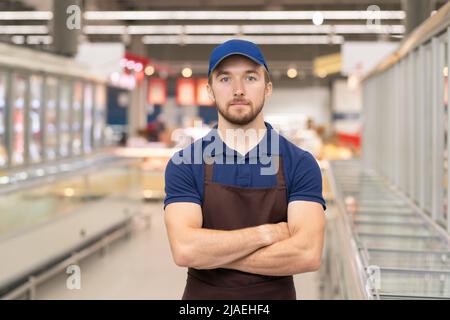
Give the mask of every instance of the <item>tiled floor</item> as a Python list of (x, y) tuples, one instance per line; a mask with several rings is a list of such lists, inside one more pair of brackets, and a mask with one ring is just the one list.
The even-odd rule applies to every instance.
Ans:
[[(185, 285), (186, 269), (178, 267), (173, 263), (164, 225), (162, 206), (159, 202), (155, 204), (148, 204), (145, 211), (150, 212), (150, 223), (145, 227), (145, 220), (140, 220), (135, 223), (135, 231), (130, 238), (120, 240), (110, 246), (104, 254), (95, 254), (80, 263), (81, 275), (81, 290), (68, 290), (66, 284), (69, 274), (60, 274), (37, 289), (37, 299), (180, 299)], [(317, 272), (295, 276), (298, 299), (319, 299), (318, 278)]]

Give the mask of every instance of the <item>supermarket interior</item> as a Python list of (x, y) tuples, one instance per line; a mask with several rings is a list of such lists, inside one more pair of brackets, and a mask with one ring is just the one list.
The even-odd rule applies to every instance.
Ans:
[[(207, 292), (241, 290), (241, 298), (258, 296), (257, 285), (293, 279), (295, 300), (450, 299), (449, 115), (448, 109), (448, 66), (450, 61), (450, 0), (2, 0), (0, 3), (0, 300), (149, 299), (151, 300), (178, 300), (196, 296), (196, 289), (236, 280), (236, 288), (220, 287)], [(257, 120), (271, 125), (267, 127), (283, 137), (280, 150), (285, 177), (276, 176), (286, 192), (276, 193), (278, 187), (264, 189), (251, 164), (184, 164), (175, 169), (173, 157), (202, 141), (218, 128), (256, 128)], [(244, 229), (237, 221), (227, 223), (240, 215), (256, 218), (244, 225), (249, 234), (265, 223), (276, 226), (273, 220), (260, 217), (280, 204), (285, 216), (275, 221), (291, 232), (287, 240), (305, 241), (305, 234), (312, 231), (303, 225), (293, 234), (296, 213), (307, 224), (318, 210), (326, 224), (313, 238), (320, 256), (317, 267), (283, 269), (284, 262), (269, 257), (274, 272), (251, 272), (237, 262), (249, 255), (256, 260), (257, 252), (276, 252), (276, 240), (257, 247), (258, 239), (238, 241)], [(190, 250), (190, 259), (182, 241), (195, 243), (194, 236), (204, 237), (203, 247)], [(210, 256), (208, 261), (226, 259), (226, 263), (203, 265), (193, 250)], [(254, 92), (271, 85), (258, 111)], [(228, 108), (219, 103), (229, 93), (231, 99), (246, 99), (246, 104), (228, 104)], [(318, 195), (312, 195), (314, 182), (311, 173), (317, 167)], [(238, 63), (254, 66), (243, 78)], [(255, 116), (245, 123), (236, 120), (239, 114)], [(194, 231), (187, 219), (201, 219)], [(230, 239), (229, 246), (213, 239)], [(247, 292), (240, 280), (253, 288)], [(307, 153), (313, 161), (301, 161)], [(236, 181), (237, 185), (225, 185), (225, 181)]]

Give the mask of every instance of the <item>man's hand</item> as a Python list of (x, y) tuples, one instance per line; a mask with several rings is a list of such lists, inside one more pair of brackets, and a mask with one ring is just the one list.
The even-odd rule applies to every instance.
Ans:
[(288, 225), (286, 222), (279, 222), (281, 223), (273, 224), (267, 224), (261, 225), (259, 229), (261, 233), (261, 235), (264, 240), (266, 246), (269, 245), (273, 244), (277, 242), (282, 241), (289, 238), (290, 237), (290, 233)]
[(325, 219), (324, 211), (321, 204), (315, 202), (303, 201), (294, 201), (289, 203), (288, 210), (288, 224), (291, 235), (288, 236), (289, 231), (285, 231), (286, 224), (277, 224), (278, 230), (276, 230), (269, 225), (270, 230), (266, 233), (274, 236), (273, 240), (278, 236), (285, 239), (261, 248), (245, 257), (224, 265), (223, 268), (233, 269), (251, 273), (275, 276), (282, 276), (315, 271), (319, 269), (321, 260), (324, 239)]

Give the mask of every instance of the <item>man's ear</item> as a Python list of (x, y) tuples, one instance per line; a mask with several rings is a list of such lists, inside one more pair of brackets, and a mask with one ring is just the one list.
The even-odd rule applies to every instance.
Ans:
[(271, 96), (273, 88), (273, 86), (272, 82), (268, 82), (265, 87), (265, 97), (267, 98)]
[(210, 84), (208, 82), (207, 86), (207, 90), (209, 98), (214, 102), (215, 102), (215, 97)]

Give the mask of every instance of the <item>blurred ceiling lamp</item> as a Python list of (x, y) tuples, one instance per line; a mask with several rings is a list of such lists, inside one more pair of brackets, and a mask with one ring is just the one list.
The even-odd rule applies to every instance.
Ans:
[(26, 43), (25, 42), (25, 36), (21, 35), (15, 35), (11, 37), (11, 41), (15, 44), (19, 44), (18, 45)]
[(4, 26), (0, 26), (0, 34), (48, 34), (49, 30), (50, 29), (46, 26), (38, 25), (2, 25)]
[(128, 34), (127, 30), (130, 28), (125, 26), (109, 25), (103, 26), (105, 25), (89, 25), (83, 27), (83, 33), (88, 34)]
[[(290, 45), (301, 44), (342, 44), (344, 41), (344, 37), (337, 35), (317, 35), (283, 36), (265, 36), (259, 35), (257, 36), (246, 36), (245, 39), (252, 41), (258, 44), (286, 44)], [(237, 37), (233, 36), (201, 35), (189, 35), (182, 37), (175, 35), (169, 36), (147, 35), (142, 37), (142, 42), (145, 44), (178, 44), (182, 43), (189, 44), (218, 44)]]
[(444, 77), (448, 77), (449, 73), (449, 70), (447, 65), (445, 68), (444, 66), (443, 73)]
[[(84, 19), (89, 20), (312, 20), (316, 11), (86, 11), (84, 14)], [(373, 12), (365, 10), (344, 11), (335, 10), (331, 11), (321, 11), (322, 19), (333, 20), (363, 20), (372, 19)], [(387, 20), (400, 20), (404, 19), (406, 15), (405, 11), (382, 11), (376, 12), (380, 19)]]
[(188, 78), (192, 76), (192, 69), (188, 67), (186, 67), (182, 69), (181, 73), (183, 77)]
[[(131, 35), (136, 34), (172, 34), (176, 35), (181, 34), (230, 34), (232, 35), (240, 33), (245, 34), (328, 34), (332, 33), (337, 34), (379, 34), (377, 33), (402, 34), (405, 32), (405, 27), (399, 24), (393, 25), (378, 25), (374, 28), (365, 24), (358, 24), (350, 25), (346, 24), (326, 25), (294, 25), (290, 24), (282, 25), (225, 25), (220, 25), (133, 25), (127, 26), (105, 25), (88, 25), (83, 28), (84, 34), (127, 34)], [(0, 34), (2, 29), (0, 26)]]
[(324, 17), (322, 13), (320, 12), (315, 12), (313, 15), (312, 19), (313, 23), (315, 26), (319, 26), (323, 24), (324, 20)]
[(340, 73), (342, 68), (342, 59), (340, 53), (332, 54), (316, 57), (313, 62), (314, 66), (314, 74), (321, 78), (325, 78), (327, 75), (331, 74)]
[(145, 74), (148, 76), (150, 76), (154, 74), (155, 70), (155, 68), (153, 66), (149, 65), (144, 69)]
[(75, 192), (73, 188), (68, 187), (64, 189), (64, 194), (66, 197), (70, 197), (74, 196)]
[(30, 35), (26, 37), (26, 43), (29, 44), (33, 45), (46, 44), (50, 44), (53, 42), (53, 38), (52, 36), (42, 35)]
[(53, 17), (53, 13), (50, 11), (0, 11), (0, 20), (51, 20)]
[(318, 77), (323, 79), (327, 77), (328, 75), (326, 71), (322, 69), (320, 69), (316, 71), (316, 74)]
[(143, 68), (143, 64), (139, 62), (138, 62), (134, 64), (133, 68), (135, 72), (141, 72)]
[(292, 79), (297, 77), (298, 73), (298, 71), (294, 68), (289, 68), (287, 71), (287, 76)]

